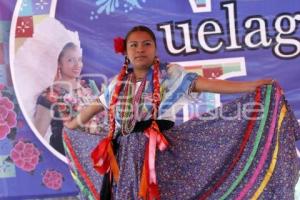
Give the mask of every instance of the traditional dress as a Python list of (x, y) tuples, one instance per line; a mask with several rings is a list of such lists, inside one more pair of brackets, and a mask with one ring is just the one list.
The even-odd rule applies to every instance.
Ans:
[[(94, 81), (90, 80), (88, 83), (82, 80), (80, 83), (80, 87), (71, 91), (71, 92), (67, 90), (59, 84), (54, 85), (44, 90), (40, 95), (37, 100), (37, 105), (40, 105), (50, 110), (52, 116), (49, 129), (51, 135), (50, 138), (50, 145), (55, 149), (62, 154), (65, 154), (62, 139), (63, 121), (77, 115), (80, 110), (84, 107), (90, 104), (96, 98), (99, 93)], [(91, 119), (83, 130), (92, 134), (98, 133), (103, 131), (107, 131), (108, 126), (105, 122), (105, 116), (99, 114), (92, 119)]]
[[(167, 66), (161, 64), (160, 69), (161, 102), (157, 121), (161, 130), (169, 145), (164, 151), (156, 150), (155, 165), (155, 172), (148, 173), (156, 175), (161, 200), (216, 199), (294, 199), (294, 188), (298, 179), (299, 166), (295, 148), (295, 141), (300, 139), (300, 130), (296, 118), (287, 103), (280, 88), (277, 84), (260, 87), (255, 92), (249, 93), (208, 113), (204, 113), (200, 118), (190, 120), (179, 125), (174, 125), (173, 113), (176, 113), (182, 102), (186, 101), (190, 94), (189, 90), (197, 77), (196, 73), (187, 73), (176, 65)], [(131, 73), (126, 76), (116, 109), (116, 129), (114, 137), (114, 151), (120, 171), (118, 182), (113, 182), (110, 196), (100, 196), (106, 194), (105, 187), (107, 176), (100, 175), (93, 167), (90, 153), (107, 134), (92, 135), (81, 131), (64, 129), (64, 143), (66, 154), (70, 161), (70, 166), (76, 182), (87, 199), (116, 199), (120, 200), (139, 199), (140, 186), (145, 157), (149, 139), (144, 130), (150, 125), (151, 115), (152, 74), (154, 70), (150, 69), (145, 79), (139, 85)], [(115, 84), (114, 79), (100, 99), (104, 106), (108, 106)], [(138, 106), (132, 108), (128, 102)], [(130, 113), (137, 114), (134, 119)]]

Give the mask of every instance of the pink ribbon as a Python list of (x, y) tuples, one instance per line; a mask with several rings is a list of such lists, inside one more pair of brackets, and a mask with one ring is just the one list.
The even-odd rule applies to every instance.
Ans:
[(145, 131), (145, 135), (149, 138), (149, 144), (148, 148), (149, 148), (148, 156), (149, 160), (148, 159), (149, 178), (149, 183), (152, 184), (152, 183), (157, 184), (156, 174), (155, 169), (155, 162), (156, 152), (156, 148), (157, 146), (159, 150), (162, 151), (166, 149), (168, 145), (168, 142), (160, 131), (156, 122), (154, 121), (153, 120), (151, 127), (150, 127)]
[(272, 141), (272, 139), (274, 135), (275, 125), (279, 102), (281, 93), (280, 92), (279, 88), (276, 88), (275, 101), (275, 106), (272, 117), (271, 125), (269, 130), (268, 135), (261, 158), (260, 157), (259, 163), (254, 172), (250, 180), (239, 194), (236, 200), (242, 200), (244, 197), (253, 186), (262, 169), (267, 158), (268, 152), (269, 152)]

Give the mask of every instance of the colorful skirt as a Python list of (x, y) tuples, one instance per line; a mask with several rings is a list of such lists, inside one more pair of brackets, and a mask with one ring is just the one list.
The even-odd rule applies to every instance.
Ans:
[[(255, 92), (247, 94), (208, 113), (204, 113), (200, 118), (190, 120), (163, 132), (169, 143), (168, 148), (162, 152), (157, 149), (155, 165), (161, 200), (217, 199), (294, 199), (295, 186), (298, 179), (299, 165), (294, 142), (300, 138), (300, 130), (297, 120), (288, 105), (279, 87), (275, 84), (262, 87)], [(86, 199), (100, 199), (100, 192), (103, 180), (103, 176), (97, 173), (93, 168), (90, 153), (106, 135), (93, 135), (79, 131), (64, 129), (64, 143), (66, 154), (70, 162), (70, 169), (75, 180)], [(148, 139), (143, 132), (135, 132), (128, 135), (117, 137), (118, 150), (116, 156), (120, 172), (119, 183), (113, 183), (112, 198), (120, 200), (139, 199), (138, 195), (144, 159), (145, 146)]]

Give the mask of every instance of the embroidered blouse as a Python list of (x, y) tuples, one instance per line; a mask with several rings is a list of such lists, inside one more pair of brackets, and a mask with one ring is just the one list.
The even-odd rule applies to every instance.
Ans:
[[(187, 98), (190, 93), (191, 86), (196, 78), (197, 78), (199, 74), (187, 72), (180, 66), (176, 64), (161, 64), (160, 67), (159, 79), (160, 81), (160, 88), (161, 102), (159, 108), (158, 119), (162, 119), (166, 120), (175, 121), (176, 114), (182, 107)], [(152, 104), (152, 97), (153, 85), (152, 81), (153, 67), (151, 67), (146, 76), (145, 80), (141, 81), (137, 81), (136, 84), (129, 84), (132, 86), (131, 89), (126, 89), (123, 83), (123, 88), (119, 96), (118, 102), (116, 106), (116, 129), (119, 130), (121, 126), (124, 115), (122, 111), (126, 109), (130, 112), (134, 113), (137, 121), (143, 121), (147, 120), (151, 118)], [(99, 98), (102, 104), (108, 109), (110, 101), (117, 79), (117, 75), (110, 83), (103, 93)], [(142, 84), (143, 86), (143, 81), (145, 81), (145, 85), (140, 98), (139, 102), (135, 102), (134, 100), (139, 93), (138, 91)], [(131, 98), (131, 101), (124, 101), (120, 99), (126, 99)], [(127, 79), (132, 72), (129, 72), (129, 75), (124, 79)], [(124, 80), (124, 84), (125, 82), (128, 80)], [(133, 111), (137, 109), (137, 112)]]

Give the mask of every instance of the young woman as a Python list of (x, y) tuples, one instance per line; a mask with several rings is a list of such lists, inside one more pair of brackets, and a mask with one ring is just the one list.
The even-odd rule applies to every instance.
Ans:
[[(64, 154), (64, 150), (62, 140), (63, 121), (75, 115), (84, 107), (99, 97), (99, 92), (94, 82), (89, 80), (85, 82), (80, 80), (80, 76), (82, 68), (82, 52), (78, 33), (67, 30), (63, 24), (54, 18), (48, 16), (35, 25), (35, 29), (32, 37), (26, 39), (18, 49), (15, 56), (14, 67), (14, 76), (15, 80), (14, 84), (22, 110), (28, 122), (32, 122), (39, 133), (38, 137), (41, 135), (48, 142), (50, 136), (50, 144), (60, 153)], [(87, 132), (95, 134), (100, 132), (100, 129), (105, 127), (104, 118), (101, 113), (92, 118), (88, 123), (83, 130)], [(55, 32), (55, 34), (48, 34), (51, 32)]]
[[(296, 154), (294, 146), (295, 135), (299, 136), (299, 128), (295, 119), (282, 98), (281, 90), (277, 84), (265, 86), (274, 82), (268, 79), (246, 82), (237, 82), (221, 80), (212, 80), (199, 76), (195, 73), (187, 73), (180, 66), (172, 64), (161, 64), (156, 56), (156, 37), (148, 27), (138, 26), (129, 31), (125, 39), (125, 62), (119, 75), (115, 77), (103, 95), (83, 111), (73, 120), (65, 124), (64, 141), (67, 155), (70, 159), (73, 172), (76, 176), (77, 182), (88, 199), (151, 199), (197, 199), (258, 198), (277, 198), (286, 199), (291, 197), (297, 176)], [(193, 92), (205, 92), (228, 93), (251, 92), (246, 95), (211, 112), (215, 115), (222, 111), (221, 116), (211, 119), (208, 114), (204, 114), (202, 119), (195, 119), (187, 121), (180, 125), (174, 125), (174, 114), (188, 95)], [(108, 111), (110, 128), (107, 137), (99, 136), (91, 136), (85, 137), (83, 132), (74, 130), (97, 113), (106, 109)], [(278, 138), (274, 137), (275, 126), (284, 133), (290, 133), (279, 140), (285, 143), (280, 152), (276, 154), (276, 147), (273, 154), (269, 150), (271, 141), (274, 148), (277, 144)], [(252, 105), (248, 115), (244, 114), (241, 118), (230, 120), (238, 113), (237, 105), (244, 105), (248, 103)], [(286, 159), (277, 162), (279, 169), (274, 172), (268, 170), (269, 164), (274, 163), (274, 159)], [(273, 174), (273, 180), (266, 186), (269, 180), (263, 176), (267, 172)], [(257, 111), (263, 109), (263, 114)], [(279, 127), (285, 128), (289, 127), (289, 131)], [(283, 158), (283, 153), (289, 156)], [(90, 159), (90, 151), (93, 163)], [(285, 120), (282, 124), (283, 116)]]
[[(54, 147), (58, 151), (64, 155), (64, 151), (62, 137), (63, 121), (67, 120), (76, 114), (80, 109), (93, 101), (99, 92), (96, 87), (92, 86), (96, 84), (92, 81), (89, 81), (89, 84), (82, 80), (80, 80), (80, 76), (83, 64), (82, 61), (82, 53), (80, 48), (70, 41), (63, 48), (58, 57), (58, 61), (57, 76), (52, 86), (45, 89), (38, 98), (37, 101), (36, 111), (34, 117), (34, 124), (41, 135), (45, 135), (49, 127), (51, 128), (50, 145)], [(103, 124), (100, 124), (100, 115), (98, 115), (93, 117), (85, 127), (85, 131), (91, 133), (99, 133), (101, 127), (104, 128)]]

